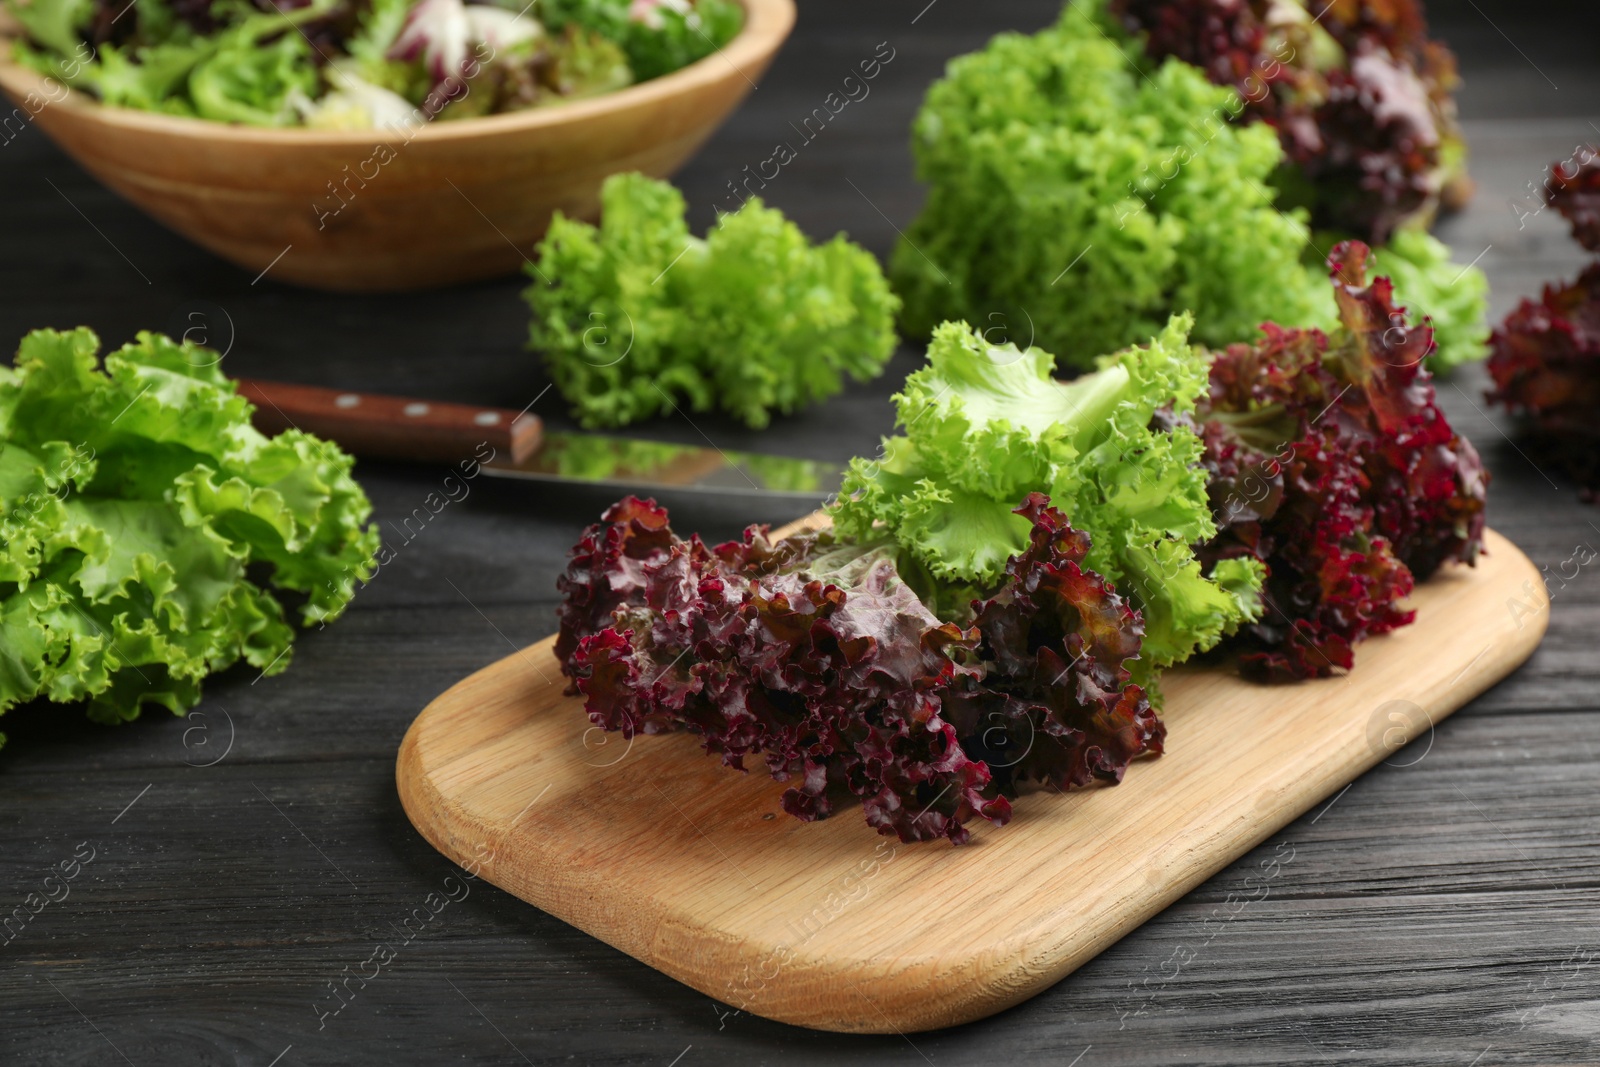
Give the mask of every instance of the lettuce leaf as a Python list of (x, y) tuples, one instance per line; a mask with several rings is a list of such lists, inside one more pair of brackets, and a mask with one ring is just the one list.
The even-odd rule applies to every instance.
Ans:
[[(1600, 308), (1600, 262), (1592, 262), (1574, 281), (1548, 283), (1539, 298), (1524, 298), (1494, 331), (1488, 369), (1495, 385), (1488, 400), (1504, 406), (1524, 422), (1523, 448), (1539, 463), (1554, 466), (1580, 482), (1586, 501), (1600, 500)], [(1546, 188), (1545, 199), (1569, 221), (1575, 239), (1587, 250), (1600, 253), (1600, 149), (1584, 145), (1567, 160), (1554, 164)]]
[(285, 669), (293, 633), (279, 600), (257, 581), (297, 595), (304, 625), (336, 619), (370, 572), (377, 532), (366, 525), (371, 506), (350, 475), (353, 461), (337, 448), (294, 430), (269, 439), (250, 426), (251, 409), (205, 350), (148, 333), (99, 361), (99, 339), (88, 329), (35, 331), (21, 341), (14, 369), (0, 368), (0, 709), (40, 697), (59, 702), (89, 701), (89, 716), (105, 723), (133, 719), (147, 703), (181, 713), (198, 700), (203, 677), (241, 660), (271, 675)]
[(1427, 226), (1442, 204), (1458, 206), (1471, 193), (1465, 172), (1466, 148), (1453, 95), (1459, 83), (1454, 56), (1441, 41), (1429, 40), (1421, 0), (1387, 0), (1383, 3), (1311, 3), (1306, 0), (1110, 0), (1109, 10), (1157, 63), (1171, 56), (1193, 65), (1217, 84), (1232, 87), (1246, 101), (1241, 120), (1269, 124), (1280, 137), (1287, 162), (1277, 184), (1289, 202), (1309, 207), (1316, 227), (1340, 230), (1374, 247), (1387, 242), (1403, 228)]
[(557, 214), (542, 244), (526, 298), (533, 312), (529, 347), (543, 351), (551, 376), (585, 427), (611, 427), (670, 412), (680, 403), (701, 412), (715, 407), (755, 428), (767, 425), (773, 412), (788, 413), (839, 392), (845, 374), (859, 381), (877, 376), (894, 349), (893, 315), (898, 305), (873, 257), (841, 236), (815, 247), (795, 225), (756, 199), (719, 218), (703, 241), (689, 234), (682, 195), (669, 184), (634, 173), (609, 177), (602, 189), (603, 220), (600, 228)]
[[(927, 204), (894, 251), (890, 274), (905, 303), (901, 324), (908, 334), (925, 337), (938, 321), (960, 318), (1055, 351), (1066, 368), (1089, 369), (1094, 356), (1149, 337), (1175, 308), (1194, 312), (1196, 340), (1214, 348), (1252, 339), (1261, 322), (1333, 328), (1339, 320), (1320, 278), (1324, 253), (1348, 233), (1310, 233), (1300, 202), (1319, 205), (1365, 172), (1379, 204), (1344, 213), (1318, 211), (1317, 222), (1372, 238), (1374, 212), (1382, 215), (1380, 259), (1418, 313), (1432, 316), (1438, 348), (1428, 359), (1437, 372), (1486, 355), (1487, 282), (1480, 270), (1451, 263), (1449, 249), (1418, 228), (1432, 214), (1449, 162), (1432, 150), (1418, 166), (1306, 168), (1305, 152), (1332, 156), (1310, 115), (1280, 108), (1275, 94), (1300, 75), (1276, 60), (1258, 4), (1178, 3), (1113, 0), (1082, 0), (1067, 6), (1057, 24), (1033, 35), (1001, 34), (981, 51), (957, 58), (928, 93), (912, 131), (918, 176), (930, 186)], [(1448, 149), (1453, 71), (1437, 70), (1439, 96), (1400, 107), (1376, 92), (1340, 91), (1356, 115), (1328, 119), (1326, 132), (1372, 129), (1403, 141), (1409, 128), (1395, 117), (1436, 112)], [(1433, 192), (1412, 198), (1382, 188), (1389, 177)], [(1391, 43), (1413, 63), (1424, 62), (1409, 40)], [(1316, 50), (1297, 38), (1298, 57), (1310, 63)], [(1272, 9), (1298, 27), (1292, 4)], [(1416, 80), (1408, 74), (1385, 81), (1406, 89)]]
[(879, 460), (854, 459), (831, 514), (843, 537), (867, 538), (878, 527), (897, 541), (906, 557), (938, 582), (954, 587), (954, 595), (932, 598), (943, 607), (999, 584), (1008, 560), (1027, 547), (1030, 522), (1013, 509), (1032, 492), (1044, 492), (1072, 525), (1093, 538), (1085, 565), (1134, 596), (1145, 621), (1144, 651), (1134, 679), (1147, 686), (1156, 670), (1211, 647), (1259, 611), (1260, 566), (1253, 560), (1226, 560), (1204, 575), (1190, 546), (1214, 535), (1200, 440), (1188, 427), (1160, 428), (1152, 424), (1159, 410), (1192, 411), (1207, 382), (1207, 357), (1186, 341), (1192, 318), (1175, 315), (1150, 343), (1101, 360), (1099, 371), (1066, 384), (1051, 379), (1054, 358), (1042, 349), (990, 344), (966, 323), (945, 323), (934, 332), (926, 368), (911, 375), (895, 403), (903, 435), (886, 441)]
[(5, 8), (18, 22), (30, 38), (46, 48), (66, 56), (76, 54), (83, 42), (83, 35), (92, 22), (96, 7), (95, 0), (7, 0)]
[[(1489, 327), (1487, 323), (1489, 283), (1479, 267), (1452, 262), (1451, 248), (1423, 230), (1410, 228), (1397, 231), (1388, 244), (1372, 250), (1375, 270), (1391, 279), (1395, 290), (1405, 297), (1408, 324), (1415, 327), (1431, 324), (1434, 347), (1425, 360), (1428, 370), (1440, 375), (1464, 364), (1484, 359), (1488, 353)], [(1338, 235), (1318, 233), (1315, 248), (1331, 249), (1339, 245)], [(1310, 255), (1319, 255), (1313, 248)]]
[(636, 80), (643, 81), (675, 71), (709, 55), (732, 40), (743, 26), (743, 9), (732, 0), (687, 0), (681, 3), (667, 3), (660, 0), (541, 0), (539, 16), (553, 31), (573, 25), (595, 32), (621, 45)]
[(319, 80), (310, 43), (299, 32), (287, 33), (267, 45), (258, 42), (249, 34), (235, 31), (220, 41), (216, 51), (191, 71), (187, 85), (197, 116), (216, 121), (268, 127), (293, 125), (299, 122), (294, 100), (307, 99), (319, 92)]
[(1209, 83), (1202, 72), (1174, 59), (1147, 73), (1135, 62), (1140, 49), (1089, 0), (1068, 5), (1058, 23), (1034, 35), (1002, 34), (981, 51), (952, 60), (943, 79), (931, 86), (913, 128), (917, 174), (929, 187), (926, 206), (895, 250), (890, 273), (905, 304), (902, 326), (919, 337), (945, 318), (1005, 327), (1011, 338), (1029, 337), (1073, 368), (1088, 369), (1096, 356), (1157, 334), (1174, 308), (1193, 311), (1195, 339), (1216, 346), (1247, 337), (1266, 319), (1298, 323), (1332, 321), (1332, 311), (1314, 273), (1299, 261), (1309, 236), (1303, 214), (1277, 211), (1270, 185), (1282, 155), (1275, 133), (1265, 125), (1234, 125), (1239, 94)]
[(860, 542), (826, 532), (770, 541), (765, 527), (749, 527), (742, 539), (709, 548), (696, 537), (681, 539), (671, 530), (665, 509), (629, 496), (615, 505), (575, 545), (558, 587), (563, 597), (556, 654), (595, 725), (625, 736), (687, 730), (732, 768), (759, 757), (776, 780), (795, 782), (781, 798), (785, 811), (806, 822), (829, 816), (841, 795), (859, 795), (868, 825), (906, 841), (969, 839), (967, 825), (979, 817), (1003, 825), (1024, 782), (1042, 783), (1062, 791), (1094, 783), (1117, 784), (1134, 758), (1161, 753), (1165, 729), (1128, 667), (1138, 661), (1142, 626), (1138, 615), (1104, 578), (1082, 566), (1091, 541), (1036, 493), (1015, 514), (1028, 531), (1027, 548), (1009, 561), (994, 597), (971, 605), (970, 627), (941, 621), (897, 570), (895, 545), (880, 537)]
[(1568, 159), (1554, 163), (1545, 186), (1545, 198), (1570, 224), (1574, 239), (1587, 251), (1600, 253), (1600, 148), (1593, 145), (1580, 145)]
[(1409, 624), (1415, 615), (1402, 604), (1417, 579), (1426, 579), (1448, 560), (1472, 565), (1481, 549), (1488, 475), (1471, 443), (1453, 429), (1439, 406), (1423, 356), (1435, 343), (1427, 321), (1411, 327), (1390, 278), (1368, 279), (1369, 249), (1355, 241), (1335, 246), (1328, 261), (1342, 324), (1334, 332), (1266, 326), (1255, 344), (1236, 343), (1213, 357), (1209, 392), (1197, 409), (1212, 502), (1222, 529), (1199, 550), (1206, 561), (1247, 557), (1264, 563), (1269, 575), (1264, 595), (1269, 612), (1229, 640), (1244, 675), (1268, 681), (1327, 676), (1353, 665), (1353, 649), (1362, 639)]

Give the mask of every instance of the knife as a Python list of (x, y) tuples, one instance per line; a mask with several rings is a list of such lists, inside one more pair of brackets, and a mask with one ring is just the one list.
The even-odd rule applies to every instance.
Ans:
[(816, 502), (839, 490), (844, 464), (722, 449), (595, 434), (552, 432), (532, 413), (253, 379), (237, 379), (239, 392), (255, 406), (254, 426), (269, 435), (293, 427), (332, 441), (359, 457), (441, 462), (478, 461), (491, 476), (549, 481), (575, 481), (634, 488), (660, 488), (716, 493), (760, 492)]

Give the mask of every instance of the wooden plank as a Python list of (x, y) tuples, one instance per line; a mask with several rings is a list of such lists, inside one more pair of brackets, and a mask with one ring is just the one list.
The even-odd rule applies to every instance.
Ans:
[(1242, 854), (1509, 673), (1532, 653), (1547, 624), (1537, 569), (1510, 542), (1491, 532), (1479, 567), (1447, 569), (1415, 594), (1419, 624), (1361, 646), (1355, 670), (1342, 677), (1278, 688), (1252, 685), (1223, 670), (1180, 669), (1166, 675), (1168, 752), (1133, 767), (1122, 785), (1062, 795), (1037, 792), (1020, 798), (1011, 825), (976, 828), (971, 846), (906, 845), (877, 838), (848, 806), (822, 823), (801, 824), (781, 814), (778, 782), (726, 770), (684, 734), (623, 740), (590, 727), (578, 699), (565, 696), (550, 638), (473, 675), (427, 706), (407, 734), (397, 762), (399, 796), (414, 824), (446, 857), (481, 868), (491, 882), (719, 1000), (770, 1018), (822, 1029), (880, 1033), (925, 1030), (977, 1019), (1019, 1002), (1059, 980)]
[[(0, 1063), (105, 1063), (155, 1064), (353, 1065), (577, 1063), (600, 1067), (1003, 1064), (1242, 1067), (1595, 1063), (1600, 1047), (1600, 966), (1569, 963), (1600, 945), (1600, 845), (1593, 805), (1600, 788), (1600, 583), (1592, 566), (1558, 589), (1545, 642), (1522, 669), (1354, 786), (1328, 811), (1322, 803), (1043, 995), (979, 1024), (911, 1038), (807, 1033), (736, 1011), (491, 886), (450, 909), (323, 1030), (311, 1007), (342, 967), (358, 965), (451, 869), (408, 825), (393, 792), (393, 754), (420, 703), (551, 627), (554, 581), (579, 530), (611, 500), (603, 493), (476, 485), (411, 544), (396, 532), (445, 472), (365, 463), (357, 470), (399, 555), (337, 625), (301, 637), (288, 673), (263, 680), (246, 668), (209, 681), (203, 711), (232, 713), (238, 742), (217, 767), (187, 766), (190, 721), (154, 713), (116, 730), (85, 723), (79, 708), (16, 709), (0, 720), (0, 880), (12, 908), (83, 838), (106, 847), (63, 904), (46, 908), (0, 966), (9, 1024), (0, 1028)], [(206, 327), (231, 373), (523, 408), (547, 383), (528, 353), (519, 279), (397, 298), (330, 299), (231, 268), (153, 223), (85, 175), (31, 125), (5, 145), (4, 335), (89, 323), (114, 345), (141, 329)], [(1060, 0), (981, 5), (804, 0), (795, 37), (745, 106), (677, 179), (702, 229), (744, 165), (754, 166), (881, 40), (899, 50), (864, 102), (850, 105), (765, 194), (817, 239), (843, 230), (881, 256), (922, 203), (909, 158), (909, 120), (944, 61), (1008, 27), (1037, 28), (1057, 16)], [(1430, 22), (1459, 52), (1478, 200), (1440, 231), (1463, 265), (1484, 251), (1497, 315), (1545, 280), (1575, 275), (1582, 255), (1548, 211), (1520, 231), (1506, 200), (1592, 129), (1600, 7), (1584, 0), (1430, 0)], [(1512, 434), (1513, 421), (1483, 403), (1483, 375), (1474, 367), (1440, 390), (1450, 420), (1470, 434), (1493, 472), (1490, 521), (1554, 576), (1580, 540), (1600, 547), (1599, 517), (1562, 478), (1553, 488), (1478, 411)], [(887, 397), (921, 358), (906, 348), (881, 379), (757, 431), (696, 413), (640, 427), (641, 436), (834, 459), (872, 453), (893, 419)], [(675, 524), (723, 539), (748, 521), (792, 518), (756, 498), (671, 501)], [(1297, 857), (1174, 978), (1170, 960), (1211, 936), (1209, 921), (1286, 841)], [(569, 426), (554, 391), (533, 407), (556, 427)], [(151, 782), (152, 790), (114, 827), (109, 820)]]

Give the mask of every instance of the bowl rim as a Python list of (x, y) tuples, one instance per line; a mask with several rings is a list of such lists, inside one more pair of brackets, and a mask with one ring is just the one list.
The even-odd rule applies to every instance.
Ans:
[[(409, 131), (408, 143), (427, 141), (445, 143), (499, 133), (524, 132), (581, 123), (609, 114), (648, 105), (661, 99), (707, 87), (727, 79), (730, 71), (756, 87), (746, 69), (760, 70), (787, 37), (796, 19), (796, 0), (736, 0), (745, 10), (745, 21), (738, 34), (724, 47), (677, 71), (584, 100), (553, 107), (424, 124)], [(39, 109), (66, 108), (88, 121), (124, 130), (166, 135), (182, 139), (257, 145), (369, 146), (399, 128), (381, 127), (353, 130), (321, 130), (302, 127), (254, 127), (106, 105), (83, 92), (63, 85), (68, 95)], [(21, 37), (21, 26), (0, 8), (0, 87), (18, 106), (31, 93), (44, 93), (47, 77), (13, 61), (12, 48)]]

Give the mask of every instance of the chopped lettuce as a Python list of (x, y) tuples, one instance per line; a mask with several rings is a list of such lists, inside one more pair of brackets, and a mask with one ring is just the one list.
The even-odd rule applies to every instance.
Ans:
[(1207, 384), (1207, 355), (1188, 344), (1189, 316), (1176, 316), (1149, 343), (1100, 360), (1100, 370), (1068, 384), (1052, 380), (1053, 357), (1042, 349), (992, 345), (965, 323), (944, 323), (934, 333), (927, 367), (911, 375), (896, 400), (902, 436), (885, 441), (881, 459), (853, 461), (832, 514), (843, 537), (867, 538), (877, 525), (899, 543), (909, 575), (920, 567), (953, 593), (924, 592), (944, 611), (1001, 581), (1007, 562), (1028, 544), (1029, 522), (1014, 510), (1030, 492), (1043, 492), (1093, 543), (1085, 564), (1132, 596), (1143, 612), (1146, 638), (1135, 680), (1148, 685), (1156, 670), (1209, 648), (1258, 612), (1262, 568), (1253, 560), (1222, 560), (1210, 575), (1203, 574), (1191, 546), (1214, 536), (1200, 439), (1184, 425), (1165, 429), (1152, 425), (1157, 411), (1191, 412)]
[(26, 31), (28, 37), (45, 48), (68, 57), (79, 52), (84, 34), (94, 17), (96, 6), (95, 0), (7, 0), (6, 9)]
[(387, 54), (394, 45), (406, 23), (408, 13), (412, 5), (411, 0), (372, 0), (364, 17), (346, 43), (346, 50), (351, 58), (362, 66), (362, 72), (371, 82), (380, 80), (370, 76), (369, 65), (377, 66), (387, 62)]
[(599, 35), (573, 25), (558, 34), (499, 49), (492, 60), (480, 64), (475, 74), (466, 80), (466, 91), (442, 109), (438, 117), (444, 121), (522, 109), (554, 106), (611, 92), (631, 84), (634, 77), (620, 46)]
[(148, 333), (99, 361), (96, 335), (82, 328), (67, 333), (39, 330), (23, 339), (13, 369), (0, 368), (0, 711), (32, 699), (89, 703), (89, 716), (104, 723), (133, 719), (147, 703), (180, 713), (198, 701), (203, 677), (241, 660), (269, 675), (285, 669), (293, 633), (273, 589), (295, 593), (305, 625), (336, 619), (370, 572), (377, 532), (366, 525), (371, 506), (350, 475), (352, 460), (335, 447), (294, 430), (269, 439), (250, 427), (250, 407), (203, 349)]
[(379, 128), (545, 107), (606, 93), (702, 59), (731, 40), (743, 25), (743, 8), (733, 0), (578, 0), (550, 5), (549, 13), (509, 0), (296, 0), (292, 2), (196, 0), (0, 0), (23, 28), (14, 53), (18, 62), (95, 96), (105, 104), (255, 126), (303, 125), (334, 129)]
[(557, 214), (541, 246), (526, 297), (533, 312), (529, 345), (543, 352), (549, 372), (585, 427), (617, 426), (673, 411), (678, 404), (700, 411), (716, 408), (756, 428), (766, 425), (774, 411), (786, 413), (839, 392), (845, 375), (864, 381), (879, 373), (895, 346), (893, 318), (897, 304), (874, 257), (840, 236), (814, 247), (794, 224), (756, 199), (720, 218), (702, 241), (689, 233), (682, 195), (670, 185), (635, 173), (609, 177), (602, 189), (602, 224), (598, 227)]
[(743, 9), (734, 0), (540, 0), (539, 15), (553, 30), (575, 25), (597, 33), (620, 44), (637, 79), (642, 81), (669, 73), (708, 56), (731, 41), (743, 26)]
[(299, 33), (288, 33), (269, 44), (260, 44), (243, 35), (230, 36), (224, 45), (192, 71), (189, 78), (189, 94), (198, 116), (212, 120), (255, 126), (286, 126), (299, 121), (295, 101), (316, 93), (319, 79), (311, 61), (311, 45)]
[[(363, 78), (358, 72), (361, 68), (354, 64), (343, 66), (334, 64), (327, 67), (323, 74), (332, 90), (315, 102), (302, 97), (292, 101), (302, 121), (308, 127), (326, 129), (402, 129), (412, 121), (417, 112), (408, 99), (392, 90)], [(369, 68), (382, 74), (384, 68)]]

